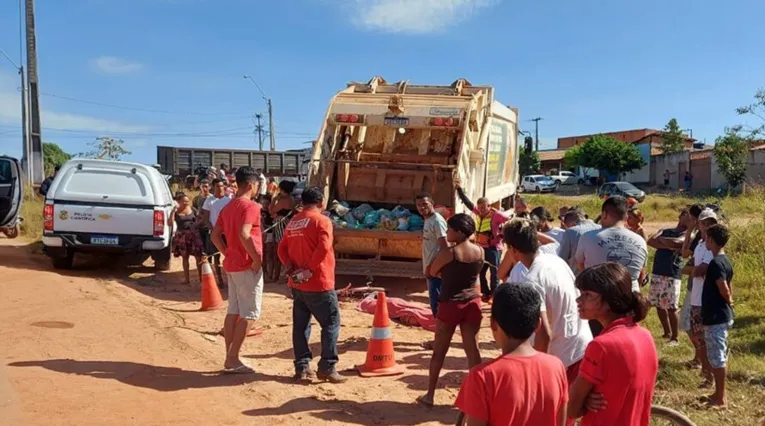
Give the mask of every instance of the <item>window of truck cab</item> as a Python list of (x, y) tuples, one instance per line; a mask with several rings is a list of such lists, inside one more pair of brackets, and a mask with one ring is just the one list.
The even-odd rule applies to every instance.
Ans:
[(80, 170), (74, 168), (64, 183), (64, 191), (68, 194), (72, 194), (96, 196), (106, 196), (116, 198), (143, 199), (154, 196), (146, 175), (139, 172), (133, 174), (130, 170), (95, 168), (84, 167)]
[(10, 184), (13, 178), (13, 174), (12, 167), (13, 167), (12, 162), (6, 159), (0, 159), (0, 184), (5, 185)]

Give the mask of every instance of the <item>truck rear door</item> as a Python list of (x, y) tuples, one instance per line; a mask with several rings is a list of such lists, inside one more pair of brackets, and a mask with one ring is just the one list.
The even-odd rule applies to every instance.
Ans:
[(0, 227), (15, 223), (15, 219), (17, 218), (22, 201), (22, 195), (23, 187), (21, 178), (22, 172), (18, 161), (14, 158), (4, 156), (0, 156)]

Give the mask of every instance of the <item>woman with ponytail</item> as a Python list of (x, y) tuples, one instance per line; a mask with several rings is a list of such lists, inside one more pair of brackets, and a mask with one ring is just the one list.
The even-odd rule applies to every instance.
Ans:
[(570, 418), (583, 417), (581, 426), (614, 425), (648, 426), (650, 422), (650, 412), (658, 367), (658, 358), (653, 338), (648, 330), (637, 324), (646, 318), (649, 306), (647, 302), (639, 292), (632, 292), (632, 275), (623, 265), (615, 263), (605, 263), (584, 270), (576, 279), (576, 285), (581, 294), (577, 300), (579, 314), (582, 319), (598, 321), (603, 327), (602, 332), (588, 346), (577, 378), (571, 387), (568, 413)]

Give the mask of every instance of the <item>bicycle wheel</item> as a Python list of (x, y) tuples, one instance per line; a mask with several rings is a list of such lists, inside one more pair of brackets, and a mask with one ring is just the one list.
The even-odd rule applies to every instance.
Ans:
[(656, 405), (652, 405), (651, 410), (651, 420), (650, 425), (655, 426), (695, 426), (695, 423), (683, 414), (670, 408)]

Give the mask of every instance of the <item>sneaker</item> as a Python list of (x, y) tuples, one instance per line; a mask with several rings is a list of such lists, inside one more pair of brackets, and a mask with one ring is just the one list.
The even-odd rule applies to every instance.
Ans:
[(338, 384), (346, 382), (347, 378), (342, 376), (334, 370), (333, 372), (329, 373), (321, 373), (321, 372), (317, 374), (318, 379), (323, 381), (327, 381), (334, 384)]
[(679, 344), (678, 340), (670, 340), (667, 344), (668, 347), (675, 347), (679, 346)]

